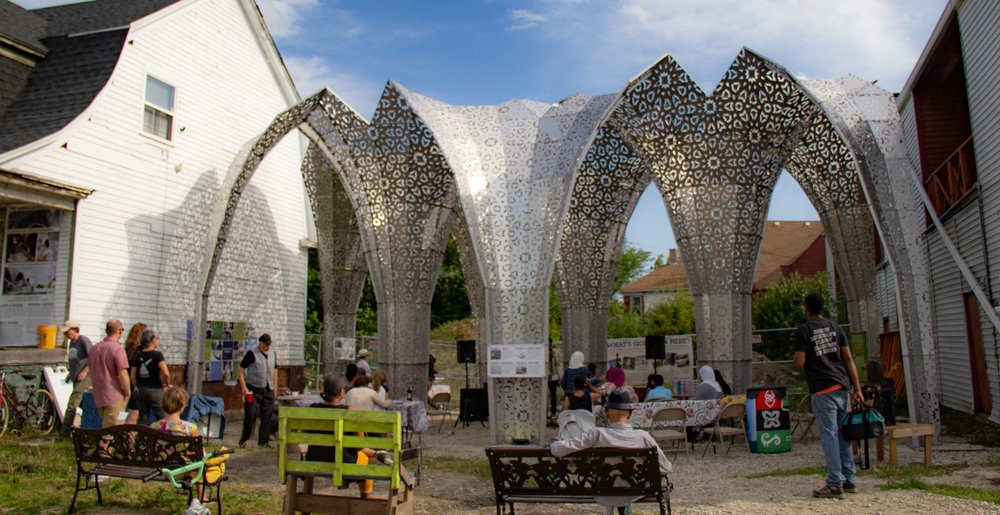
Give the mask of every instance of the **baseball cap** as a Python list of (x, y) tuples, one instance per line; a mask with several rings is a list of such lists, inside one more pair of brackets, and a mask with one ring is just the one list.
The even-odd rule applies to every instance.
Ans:
[(605, 408), (608, 409), (629, 410), (633, 409), (629, 395), (625, 392), (615, 390), (610, 393)]
[(64, 334), (66, 332), (71, 329), (75, 329), (79, 330), (80, 326), (78, 322), (71, 320), (66, 320), (60, 330), (60, 334)]

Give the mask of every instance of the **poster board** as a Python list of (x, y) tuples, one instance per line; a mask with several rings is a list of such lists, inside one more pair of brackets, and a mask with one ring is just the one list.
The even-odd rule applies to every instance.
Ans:
[(534, 344), (518, 344), (514, 345), (489, 345), (488, 350), (488, 377), (535, 377), (540, 378), (546, 376), (546, 355), (547, 349), (546, 345)]
[(204, 355), (204, 381), (223, 381), (227, 384), (236, 384), (237, 379), (236, 372), (245, 354), (257, 347), (257, 337), (256, 330), (251, 323), (242, 322), (207, 321), (205, 326)]
[(337, 360), (348, 361), (353, 362), (355, 358), (355, 338), (343, 337), (335, 337), (333, 341), (334, 353), (334, 358)]
[[(645, 359), (645, 338), (608, 339), (608, 354), (609, 366), (618, 366), (624, 370), (628, 384), (645, 386), (648, 376), (653, 373), (653, 361)], [(665, 384), (669, 384), (678, 379), (694, 379), (694, 367), (693, 342), (690, 335), (666, 336), (666, 360), (657, 360), (656, 372), (664, 377)]]

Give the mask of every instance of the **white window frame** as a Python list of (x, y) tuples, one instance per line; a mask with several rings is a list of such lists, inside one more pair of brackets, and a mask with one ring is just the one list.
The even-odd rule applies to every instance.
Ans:
[[(141, 118), (141, 133), (160, 141), (173, 143), (173, 136), (176, 123), (177, 87), (170, 83), (161, 79), (155, 75), (146, 73), (145, 77), (143, 91), (143, 108)], [(151, 78), (173, 89), (173, 106), (169, 110), (157, 105), (153, 104), (148, 101), (148, 86), (150, 77)], [(167, 116), (170, 121), (170, 125), (166, 138), (154, 132), (146, 130), (145, 122), (146, 114), (146, 109), (150, 109), (155, 112)]]

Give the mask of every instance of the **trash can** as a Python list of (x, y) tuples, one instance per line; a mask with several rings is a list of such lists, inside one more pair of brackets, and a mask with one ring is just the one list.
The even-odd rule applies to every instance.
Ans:
[(785, 387), (760, 387), (747, 389), (746, 398), (747, 429), (751, 452), (758, 453), (776, 453), (787, 452), (791, 450), (791, 435), (789, 411), (783, 406), (787, 393)]
[(40, 325), (36, 327), (36, 332), (38, 336), (38, 342), (37, 349), (55, 349), (55, 339), (57, 331), (57, 326), (51, 325)]

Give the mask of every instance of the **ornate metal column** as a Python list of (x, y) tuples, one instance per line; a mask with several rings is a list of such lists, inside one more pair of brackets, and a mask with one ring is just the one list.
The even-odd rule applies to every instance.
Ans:
[(389, 377), (390, 389), (401, 393), (411, 388), (416, 398), (425, 398), (427, 387), (430, 320), (430, 305), (457, 200), (452, 175), (430, 131), (415, 115), (391, 81), (386, 87), (372, 122), (368, 123), (333, 95), (324, 102), (324, 111), (311, 120), (311, 126), (324, 142), (321, 149), (337, 171), (354, 206), (378, 303), (379, 360)]
[(360, 231), (354, 213), (354, 209), (337, 173), (314, 142), (308, 148), (302, 166), (302, 173), (310, 201), (317, 231), (319, 268), (322, 284), (324, 342), (322, 358), (324, 374), (336, 373), (343, 374), (347, 362), (337, 360), (334, 354), (333, 340), (338, 337), (355, 338), (356, 314), (366, 278), (368, 274)]
[[(608, 107), (617, 97), (613, 95), (592, 98), (578, 93), (554, 105), (516, 99), (497, 106), (452, 106), (407, 92), (405, 97), (433, 131), (453, 169), (473, 247), (484, 276), (487, 323), (487, 344), (533, 344), (545, 347), (548, 335), (548, 293), (553, 261), (557, 249), (575, 172)], [(540, 445), (544, 436), (546, 377), (496, 378), (491, 378), (491, 442), (504, 443), (520, 437)]]
[(609, 123), (601, 127), (578, 171), (566, 219), (562, 228), (562, 236), (554, 270), (554, 281), (562, 309), (563, 367), (573, 351), (582, 351), (587, 361), (596, 363), (599, 370), (605, 370), (607, 365), (607, 312), (623, 244), (626, 227), (640, 196), (652, 180), (640, 157), (622, 140), (617, 128)]
[(613, 117), (622, 127), (624, 137), (633, 144), (650, 168), (666, 204), (695, 303), (699, 362), (721, 370), (738, 392), (751, 384), (750, 306), (753, 277), (772, 190), (779, 173), (817, 110), (779, 67), (744, 48), (709, 98), (668, 55), (630, 82)]
[(893, 95), (853, 76), (846, 76), (835, 80), (823, 81), (802, 81), (821, 106), (857, 159), (860, 178), (896, 279), (897, 301), (909, 410), (914, 422), (930, 423), (940, 428), (939, 385), (931, 305), (932, 294), (929, 280), (929, 264), (923, 235), (925, 226), (924, 207), (911, 177), (914, 172), (905, 151), (901, 122)]
[(824, 227), (825, 236), (831, 247), (839, 278), (847, 299), (848, 313), (852, 331), (866, 331), (872, 342), (880, 332), (881, 320), (876, 299), (875, 281), (876, 271), (875, 253), (878, 242), (875, 237), (875, 226), (857, 171), (858, 166), (852, 153), (826, 116), (816, 116), (801, 145), (794, 150), (786, 168), (804, 191), (819, 215)]
[(487, 340), (486, 301), (482, 275), (462, 209), (458, 206), (452, 228), (452, 236), (455, 240), (465, 280), (472, 313), (475, 320), (476, 358), (476, 365), (470, 369), (470, 385), (477, 387), (488, 382), (486, 369), (487, 355)]

